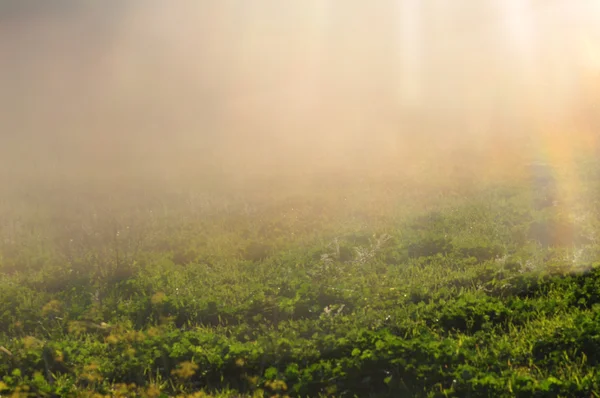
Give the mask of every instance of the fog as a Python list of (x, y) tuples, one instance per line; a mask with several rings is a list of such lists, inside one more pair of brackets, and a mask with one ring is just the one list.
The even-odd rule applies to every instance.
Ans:
[(399, 173), (424, 167), (446, 169), (466, 164), (478, 170), (517, 164), (525, 157), (571, 156), (582, 148), (590, 150), (595, 144), (593, 129), (599, 126), (592, 110), (598, 103), (600, 68), (600, 6), (596, 0), (452, 0), (377, 0), (307, 0), (131, 1), (99, 2), (3, 0), (0, 6), (0, 164), (3, 177), (15, 185), (28, 179), (48, 180), (125, 178), (155, 180), (185, 176), (218, 175), (242, 178), (341, 172)]

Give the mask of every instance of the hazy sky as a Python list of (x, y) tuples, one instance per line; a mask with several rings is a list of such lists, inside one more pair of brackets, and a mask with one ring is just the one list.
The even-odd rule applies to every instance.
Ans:
[(360, 167), (360, 162), (407, 157), (420, 139), (434, 150), (453, 145), (466, 145), (466, 137), (530, 133), (533, 125), (566, 123), (584, 99), (585, 88), (599, 75), (600, 11), (597, 0), (375, 0), (270, 0), (132, 1), (110, 2), (1, 0), (0, 4), (0, 150), (12, 173), (34, 167), (43, 172), (57, 168), (94, 172), (112, 169), (167, 170), (211, 168), (267, 172), (291, 167), (311, 169), (332, 165)]

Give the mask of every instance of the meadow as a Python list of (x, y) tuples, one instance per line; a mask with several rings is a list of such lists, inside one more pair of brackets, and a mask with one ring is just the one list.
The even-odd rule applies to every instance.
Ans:
[(469, 178), (424, 171), (375, 177), (348, 173), (293, 180), (276, 178), (214, 185), (190, 181), (165, 184), (112, 185), (104, 190), (98, 182), (56, 186), (46, 180), (3, 195), (0, 249), (0, 395), (16, 397), (36, 396), (143, 397), (261, 396), (278, 397), (352, 396), (463, 397), (600, 397), (600, 280), (599, 211), (600, 165), (593, 157), (575, 162), (568, 175), (556, 167), (515, 166), (511, 178)]
[(266, 0), (85, 2), (0, 0), (0, 397), (600, 397), (600, 154), (598, 106), (600, 98), (600, 11), (598, 0), (498, 1), (294, 1)]

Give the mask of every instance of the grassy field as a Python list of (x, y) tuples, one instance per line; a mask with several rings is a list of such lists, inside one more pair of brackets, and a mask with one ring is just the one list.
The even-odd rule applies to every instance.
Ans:
[(600, 203), (595, 195), (600, 185), (600, 164), (581, 161), (564, 176), (559, 168), (546, 175), (529, 168), (513, 178), (476, 179), (443, 177), (438, 170), (425, 178), (346, 175), (316, 177), (299, 181), (263, 181), (243, 186), (217, 188), (186, 182), (172, 186), (144, 184), (101, 189), (99, 183), (54, 186), (49, 182), (6, 194), (1, 204), (0, 291), (0, 396), (145, 396), (271, 396), (558, 397), (600, 397)]
[(301, 0), (131, 1), (0, 0), (0, 397), (600, 397), (600, 34), (600, 0), (430, 1)]

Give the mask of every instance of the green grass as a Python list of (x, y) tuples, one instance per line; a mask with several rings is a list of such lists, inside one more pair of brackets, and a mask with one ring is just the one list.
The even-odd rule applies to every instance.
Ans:
[(294, 183), (220, 191), (186, 187), (164, 191), (127, 188), (107, 194), (100, 190), (43, 187), (6, 199), (1, 210), (0, 294), (0, 396), (263, 396), (568, 397), (600, 397), (600, 289), (599, 202), (593, 197), (600, 183), (596, 166), (587, 163), (578, 199), (552, 205), (545, 198), (547, 193), (525, 181), (453, 187), (451, 181), (441, 184), (340, 178), (335, 182), (294, 190)]

